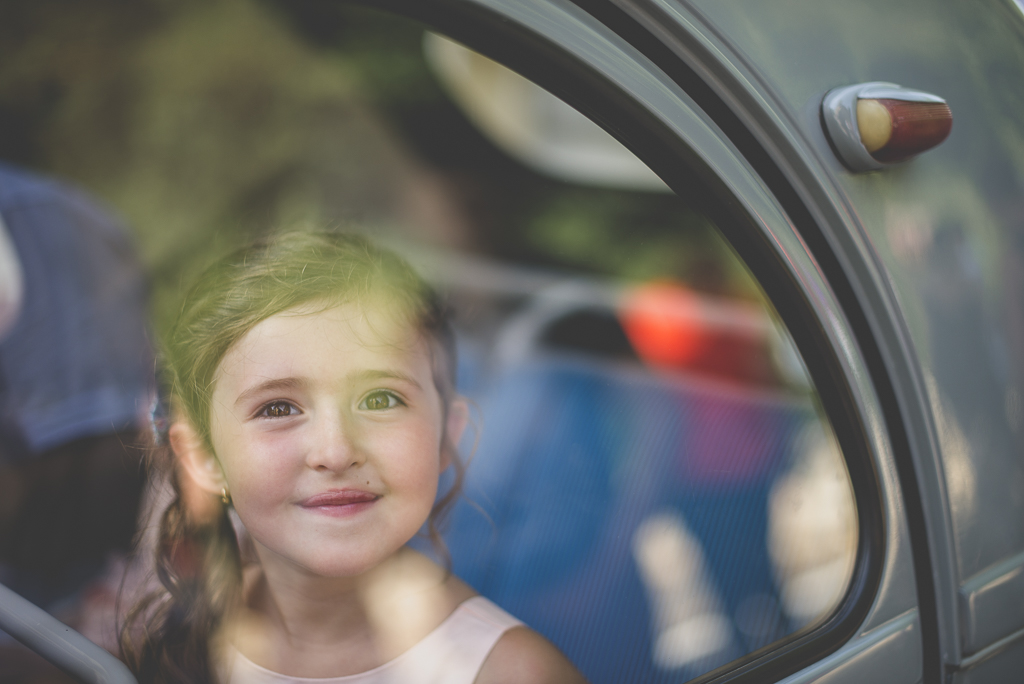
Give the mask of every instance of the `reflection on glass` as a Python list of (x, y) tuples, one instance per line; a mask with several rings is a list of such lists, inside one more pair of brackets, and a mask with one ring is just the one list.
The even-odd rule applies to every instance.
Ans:
[(724, 650), (731, 645), (732, 631), (728, 618), (722, 612), (717, 595), (709, 577), (700, 543), (688, 532), (682, 519), (674, 513), (654, 514), (644, 520), (634, 533), (634, 552), (654, 613), (654, 634), (653, 657), (656, 665), (663, 669), (675, 669)]
[(457, 571), (487, 595), (530, 622), (560, 646), (592, 681), (645, 680), (684, 681), (775, 641), (826, 616), (839, 602), (849, 579), (857, 536), (852, 492), (841, 453), (820, 415), (799, 356), (766, 310), (750, 300), (708, 295), (676, 281), (660, 279), (634, 284), (541, 271), (450, 259), (443, 269), (453, 303), (462, 304), (462, 388), (479, 408), (482, 427), (466, 484), (467, 501), (456, 508), (447, 538)]
[(856, 544), (856, 512), (842, 456), (834, 439), (819, 423), (810, 423), (795, 440), (792, 470), (773, 484), (769, 506), (769, 549), (779, 584), (784, 611), (797, 627), (807, 624), (827, 613), (841, 598), (852, 569)]
[(508, 153), (540, 171), (565, 181), (642, 190), (669, 191), (666, 185), (645, 165), (601, 128), (554, 96), (509, 69), (438, 34), (429, 33), (424, 36), (424, 51), (429, 63), (441, 82), (475, 124)]
[[(606, 134), (549, 94), (500, 66), (410, 22), (337, 3), (282, 3), (277, 13), (266, 3), (238, 0), (211, 6), (191, 2), (166, 7), (164, 20), (94, 8), (104, 59), (78, 64), (86, 77), (58, 80), (68, 97), (19, 101), (31, 131), (0, 131), (0, 145), (19, 137), (41, 142), (29, 165), (62, 173), (99, 192), (128, 218), (151, 273), (157, 334), (179, 310), (180, 287), (216, 256), (271, 230), (309, 226), (361, 231), (402, 252), (447, 298), (454, 314), (458, 346), (458, 390), (473, 401), (476, 424), (460, 447), (471, 467), (445, 536), (455, 572), (479, 591), (548, 637), (594, 682), (681, 682), (778, 640), (828, 614), (847, 586), (857, 536), (855, 509), (842, 455), (821, 416), (801, 359), (752, 278), (708, 218), (673, 196), (649, 169)], [(29, 44), (63, 45), (76, 17), (37, 15), (26, 34), (25, 55), (51, 54)], [(0, 92), (7, 100), (48, 91), (65, 58), (23, 59), (25, 87)], [(1021, 397), (1007, 393), (1005, 414), (1020, 418)]]

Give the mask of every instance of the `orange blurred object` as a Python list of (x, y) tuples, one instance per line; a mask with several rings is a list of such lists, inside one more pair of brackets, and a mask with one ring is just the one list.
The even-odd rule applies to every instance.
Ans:
[(708, 335), (702, 320), (700, 296), (678, 284), (665, 281), (659, 281), (646, 284), (632, 290), (625, 296), (620, 313), (621, 322), (630, 342), (643, 361), (654, 366), (673, 367), (685, 366), (701, 356), (708, 341)]

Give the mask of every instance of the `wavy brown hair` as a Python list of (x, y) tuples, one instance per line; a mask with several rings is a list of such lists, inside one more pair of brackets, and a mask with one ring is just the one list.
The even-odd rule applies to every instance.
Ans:
[[(323, 310), (354, 302), (411, 323), (429, 343), (435, 383), (446, 411), (455, 396), (455, 341), (446, 312), (436, 294), (403, 259), (357, 235), (301, 232), (276, 235), (237, 252), (207, 270), (189, 292), (162, 349), (162, 367), (174, 412), (191, 424), (211, 454), (215, 454), (210, 438), (210, 400), (218, 364), (231, 347), (262, 320), (297, 307), (322, 306)], [(226, 616), (240, 601), (242, 561), (228, 509), (216, 496), (196, 504), (183, 486), (185, 476), (166, 445), (153, 450), (152, 467), (165, 475), (173, 487), (173, 499), (160, 518), (154, 571), (162, 587), (145, 596), (129, 611), (121, 628), (121, 650), (126, 661), (142, 683), (216, 682), (216, 659), (211, 645)], [(427, 522), (427, 534), (440, 555), (448, 560), (438, 525), (460, 492), (465, 467), (447, 436), (442, 447), (449, 453), (454, 473), (453, 484), (435, 504)]]

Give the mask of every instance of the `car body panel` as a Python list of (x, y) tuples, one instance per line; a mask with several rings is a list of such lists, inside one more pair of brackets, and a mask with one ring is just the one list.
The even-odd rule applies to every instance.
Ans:
[(871, 630), (820, 662), (784, 680), (784, 684), (852, 684), (867, 681), (889, 684), (902, 684), (922, 681), (921, 659), (905, 657), (907, 653), (919, 653), (921, 649), (920, 625), (917, 610), (912, 610)]

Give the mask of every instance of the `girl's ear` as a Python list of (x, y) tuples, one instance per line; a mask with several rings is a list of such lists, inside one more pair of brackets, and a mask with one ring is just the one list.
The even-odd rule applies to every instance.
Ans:
[(187, 421), (177, 420), (170, 426), (168, 434), (170, 444), (184, 472), (193, 485), (204, 492), (219, 496), (226, 484), (219, 463), (206, 447), (194, 428)]
[(462, 397), (457, 397), (450, 404), (446, 421), (444, 443), (448, 447), (442, 450), (442, 455), (441, 467), (442, 471), (451, 464), (452, 452), (456, 449), (469, 422), (469, 407), (467, 401)]

